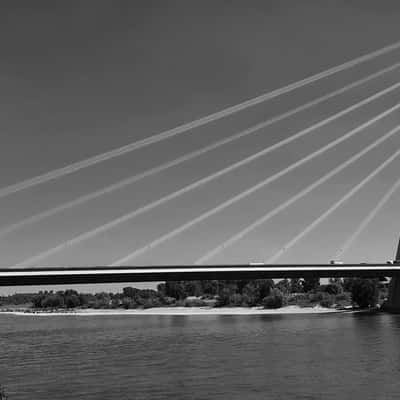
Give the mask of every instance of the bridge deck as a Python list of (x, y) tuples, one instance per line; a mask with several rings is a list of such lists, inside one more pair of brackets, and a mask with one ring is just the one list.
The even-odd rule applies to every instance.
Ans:
[(219, 265), (197, 266), (190, 265), (170, 266), (109, 267), (105, 266), (76, 268), (70, 267), (26, 268), (18, 267), (0, 268), (0, 286), (25, 285), (59, 284), (96, 283), (157, 281), (188, 280), (221, 279), (227, 280), (234, 279), (294, 278), (311, 276), (326, 277), (349, 277), (353, 276), (366, 277), (392, 276), (400, 272), (400, 263), (392, 264), (371, 263), (367, 264), (342, 264), (338, 265), (326, 264), (275, 264), (269, 265), (265, 264), (255, 265), (248, 264), (236, 265)]

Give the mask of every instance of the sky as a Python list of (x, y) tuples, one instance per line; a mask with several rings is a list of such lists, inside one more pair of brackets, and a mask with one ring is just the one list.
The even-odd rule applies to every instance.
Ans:
[[(0, 4), (0, 188), (158, 133), (270, 91), (400, 40), (400, 4), (394, 0), (337, 0), (323, 3), (317, 0), (223, 1), (90, 1), (80, 2), (5, 0)], [(166, 195), (279, 141), (399, 81), (400, 73), (398, 69), (373, 81), (252, 135), (93, 201), (20, 229), (0, 239), (0, 265), (11, 266)], [(398, 50), (364, 64), (213, 123), (67, 176), (0, 199), (0, 228), (188, 153), (295, 107), (399, 61), (400, 54)], [(396, 104), (400, 96), (397, 90), (345, 116), (304, 138), (104, 233), (44, 259), (42, 265), (89, 265), (108, 264), (128, 254), (251, 186)], [(137, 258), (131, 264), (154, 264), (191, 263), (207, 252), (400, 123), (400, 112), (396, 111), (353, 138), (252, 195)], [(400, 147), (398, 134), (338, 175), (213, 259), (217, 263), (260, 261), (268, 258)], [(400, 160), (396, 160), (353, 198), (282, 257), (281, 262), (327, 262), (398, 177)], [(379, 261), (393, 258), (398, 239), (398, 209), (400, 193), (396, 192), (374, 221), (344, 256), (346, 261)]]

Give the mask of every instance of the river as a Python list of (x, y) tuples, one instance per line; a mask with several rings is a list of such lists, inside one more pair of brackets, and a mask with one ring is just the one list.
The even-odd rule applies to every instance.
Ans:
[(0, 315), (0, 383), (5, 387), (10, 400), (137, 399), (375, 399), (398, 399), (400, 395), (400, 316), (392, 315), (321, 314), (317, 315), (217, 316), (131, 316), (49, 317)]

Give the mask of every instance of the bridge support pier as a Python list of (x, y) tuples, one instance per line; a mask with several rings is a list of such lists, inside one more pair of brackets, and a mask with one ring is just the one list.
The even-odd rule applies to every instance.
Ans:
[[(400, 274), (398, 274), (393, 276), (389, 285), (389, 292), (388, 299), (384, 306), (385, 310), (395, 313), (400, 313)], [(400, 240), (399, 243), (395, 260), (398, 261), (400, 260)]]
[(389, 294), (387, 302), (386, 302), (384, 307), (385, 311), (388, 311), (394, 313), (400, 313), (400, 276), (396, 275), (391, 278), (391, 281), (389, 285)]

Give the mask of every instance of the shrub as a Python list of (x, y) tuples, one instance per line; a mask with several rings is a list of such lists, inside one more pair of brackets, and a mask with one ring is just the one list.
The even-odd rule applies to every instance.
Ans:
[(203, 300), (195, 298), (196, 299), (185, 299), (184, 302), (184, 306), (187, 307), (198, 307), (205, 306), (206, 304)]
[(220, 307), (227, 306), (229, 305), (230, 297), (231, 294), (229, 289), (225, 288), (221, 290), (217, 298), (217, 300), (215, 304), (215, 307)]
[(351, 300), (351, 294), (348, 292), (343, 292), (337, 295), (336, 296), (336, 305), (340, 307), (344, 307), (350, 305), (351, 305), (352, 301)]
[(269, 295), (264, 298), (262, 302), (265, 309), (266, 308), (279, 308), (283, 306), (284, 304), (284, 297), (282, 293), (279, 289), (275, 288), (271, 290)]
[(346, 301), (350, 302), (351, 301), (351, 297), (350, 293), (346, 292), (343, 292), (336, 295), (336, 301)]
[(164, 305), (171, 306), (171, 305), (175, 305), (176, 301), (176, 299), (175, 298), (166, 296), (167, 297), (162, 297), (162, 299), (161, 299)]
[(229, 301), (232, 306), (241, 306), (243, 303), (243, 296), (241, 294), (236, 293), (232, 295), (231, 294)]
[(137, 305), (133, 298), (128, 297), (124, 297), (121, 304), (123, 308), (128, 309), (138, 308), (137, 307)]
[(330, 308), (331, 307), (335, 304), (335, 296), (327, 293), (323, 293), (323, 298), (319, 301), (319, 305), (322, 307)]
[(161, 305), (160, 301), (156, 298), (144, 298), (142, 302), (142, 307), (145, 309), (155, 307), (160, 307)]
[(70, 295), (65, 296), (65, 306), (68, 308), (74, 308), (80, 306), (80, 300), (78, 295), (74, 294), (70, 294)]
[(240, 303), (244, 306), (252, 306), (253, 299), (250, 297), (249, 297), (246, 293), (241, 295), (242, 299), (242, 303)]
[(318, 292), (310, 294), (309, 297), (310, 302), (318, 302), (322, 301), (325, 297), (326, 293), (325, 293), (318, 291)]
[(287, 302), (289, 304), (294, 304), (299, 305), (301, 306), (306, 304), (309, 303), (310, 299), (310, 295), (306, 293), (295, 293), (293, 294), (292, 294), (288, 297)]

